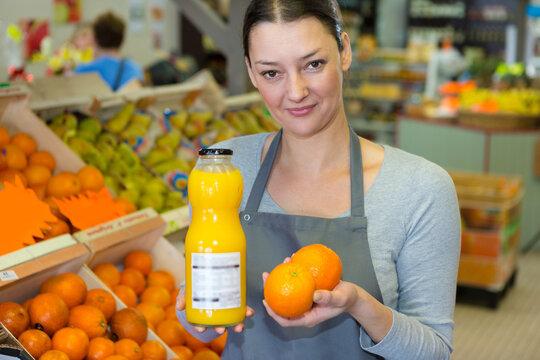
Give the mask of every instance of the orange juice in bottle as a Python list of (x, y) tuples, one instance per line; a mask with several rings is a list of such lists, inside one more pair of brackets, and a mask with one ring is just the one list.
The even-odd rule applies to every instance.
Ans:
[(188, 180), (188, 194), (191, 207), (191, 220), (185, 240), (185, 295), (186, 305), (185, 312), (187, 321), (193, 324), (207, 327), (230, 326), (244, 321), (246, 308), (246, 242), (239, 218), (239, 207), (243, 192), (243, 181), (240, 172), (231, 162), (232, 150), (226, 149), (201, 149), (197, 166), (192, 171)]

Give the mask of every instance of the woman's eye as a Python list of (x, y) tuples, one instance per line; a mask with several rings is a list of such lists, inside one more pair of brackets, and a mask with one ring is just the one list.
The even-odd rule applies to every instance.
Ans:
[(318, 60), (317, 61), (313, 61), (308, 64), (308, 68), (311, 69), (317, 69), (321, 67), (323, 63), (322, 61)]
[(262, 73), (263, 76), (270, 79), (275, 78), (277, 76), (277, 72), (272, 70), (270, 71), (266, 71)]

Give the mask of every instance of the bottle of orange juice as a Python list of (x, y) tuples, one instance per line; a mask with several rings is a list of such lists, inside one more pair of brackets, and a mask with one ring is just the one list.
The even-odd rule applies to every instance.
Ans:
[(201, 149), (197, 166), (192, 171), (188, 180), (188, 197), (192, 208), (191, 221), (186, 237), (185, 244), (186, 269), (185, 274), (185, 292), (186, 306), (185, 310), (187, 321), (193, 324), (207, 327), (230, 326), (244, 321), (246, 308), (246, 240), (240, 222), (238, 209), (243, 195), (243, 181), (240, 172), (231, 162), (232, 150), (226, 149)]

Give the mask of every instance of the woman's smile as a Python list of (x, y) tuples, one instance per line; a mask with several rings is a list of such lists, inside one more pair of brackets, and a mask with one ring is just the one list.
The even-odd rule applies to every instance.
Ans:
[(312, 105), (305, 106), (301, 107), (287, 108), (285, 109), (292, 115), (296, 117), (302, 117), (307, 115), (316, 107), (316, 103)]

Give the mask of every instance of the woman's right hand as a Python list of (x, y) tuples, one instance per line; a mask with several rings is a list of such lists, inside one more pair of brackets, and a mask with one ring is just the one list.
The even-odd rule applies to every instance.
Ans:
[[(183, 311), (185, 308), (185, 297), (182, 292), (177, 296), (176, 309), (179, 311)], [(243, 331), (245, 327), (243, 323), (232, 326), (231, 329), (236, 332), (239, 333)], [(246, 317), (248, 318), (254, 316), (254, 310), (248, 306), (246, 306)], [(223, 334), (227, 328), (223, 327), (213, 327), (214, 331), (219, 334)], [(196, 326), (192, 326), (197, 332), (201, 333), (207, 330), (207, 327)]]

